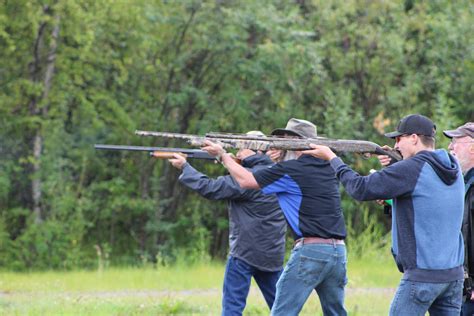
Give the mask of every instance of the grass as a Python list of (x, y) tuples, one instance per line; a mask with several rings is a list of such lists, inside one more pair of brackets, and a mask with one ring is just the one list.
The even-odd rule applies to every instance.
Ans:
[[(0, 272), (0, 315), (7, 315), (220, 315), (221, 290), (224, 267), (223, 263), (198, 264), (191, 267), (183, 266), (155, 268), (111, 268), (102, 272), (92, 271), (16, 273), (8, 272)], [(388, 315), (389, 305), (401, 275), (397, 271), (389, 256), (375, 255), (369, 258), (349, 260), (348, 273), (349, 280), (346, 293), (346, 309), (350, 315)], [(258, 288), (253, 284), (248, 298), (245, 315), (268, 315), (269, 311)], [(317, 295), (311, 295), (300, 315), (322, 315)]]

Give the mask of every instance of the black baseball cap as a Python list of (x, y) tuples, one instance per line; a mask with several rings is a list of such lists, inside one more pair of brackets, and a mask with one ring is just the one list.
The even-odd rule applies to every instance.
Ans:
[(396, 131), (384, 134), (386, 137), (393, 138), (403, 135), (410, 135), (412, 134), (423, 135), (431, 137), (435, 137), (436, 129), (436, 125), (428, 118), (422, 115), (418, 114), (414, 114), (403, 117), (400, 121), (397, 127)]

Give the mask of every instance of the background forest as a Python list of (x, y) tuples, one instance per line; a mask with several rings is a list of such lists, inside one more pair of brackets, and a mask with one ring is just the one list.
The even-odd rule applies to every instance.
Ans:
[[(96, 268), (98, 257), (103, 265), (171, 264), (177, 261), (193, 262), (224, 258), (227, 251), (228, 226), (226, 203), (206, 201), (176, 183), (178, 174), (166, 161), (150, 159), (145, 153), (121, 152), (95, 152), (93, 143), (165, 146), (186, 146), (182, 143), (134, 136), (135, 129), (201, 134), (209, 131), (240, 132), (259, 129), (268, 134), (273, 128), (284, 126), (290, 117), (304, 118), (316, 123), (319, 134), (334, 138), (365, 139), (385, 145), (383, 132), (393, 129), (401, 117), (412, 112), (430, 116), (438, 126), (438, 147), (447, 147), (448, 142), (440, 132), (474, 119), (474, 3), (468, 0), (401, 1), (325, 0), (216, 0), (212, 1), (120, 0), (62, 0), (54, 1), (0, 0), (0, 267), (14, 270)], [(359, 203), (344, 195), (343, 206), (349, 231), (348, 249), (354, 256), (386, 245), (390, 222), (379, 206), (371, 202)], [(348, 154), (344, 159), (363, 174), (378, 166), (378, 161)], [(225, 174), (222, 166), (195, 160), (192, 164), (212, 177)]]

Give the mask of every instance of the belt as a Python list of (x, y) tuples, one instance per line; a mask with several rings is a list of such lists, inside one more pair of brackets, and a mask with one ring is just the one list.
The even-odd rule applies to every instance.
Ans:
[(310, 244), (324, 244), (341, 245), (345, 245), (344, 240), (331, 238), (310, 237), (305, 237), (295, 240), (294, 245), (294, 247), (301, 245)]

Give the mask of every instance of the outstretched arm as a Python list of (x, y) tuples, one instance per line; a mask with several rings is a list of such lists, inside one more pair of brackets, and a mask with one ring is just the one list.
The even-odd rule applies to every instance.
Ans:
[(308, 154), (320, 159), (329, 161), (336, 174), (336, 176), (344, 186), (347, 193), (357, 200), (365, 200), (388, 199), (397, 197), (412, 191), (416, 183), (420, 169), (420, 165), (412, 161), (409, 162), (405, 161), (398, 163), (367, 176), (362, 176), (355, 172), (331, 151), (331, 149), (325, 146), (309, 144), (314, 149), (303, 151), (303, 154)]
[(215, 179), (211, 179), (206, 175), (194, 169), (191, 165), (187, 163), (184, 157), (174, 152), (173, 157), (175, 157), (168, 160), (174, 167), (182, 171), (182, 172), (179, 178), (179, 182), (206, 198), (212, 200), (225, 200), (242, 198), (246, 196), (246, 190), (240, 187), (238, 183), (230, 176), (222, 176)]
[(232, 158), (220, 145), (207, 140), (203, 143), (206, 145), (202, 149), (222, 162), (223, 164), (228, 170), (230, 174), (239, 184), (242, 188), (249, 189), (258, 189), (260, 188), (255, 178), (252, 173), (237, 163)]

